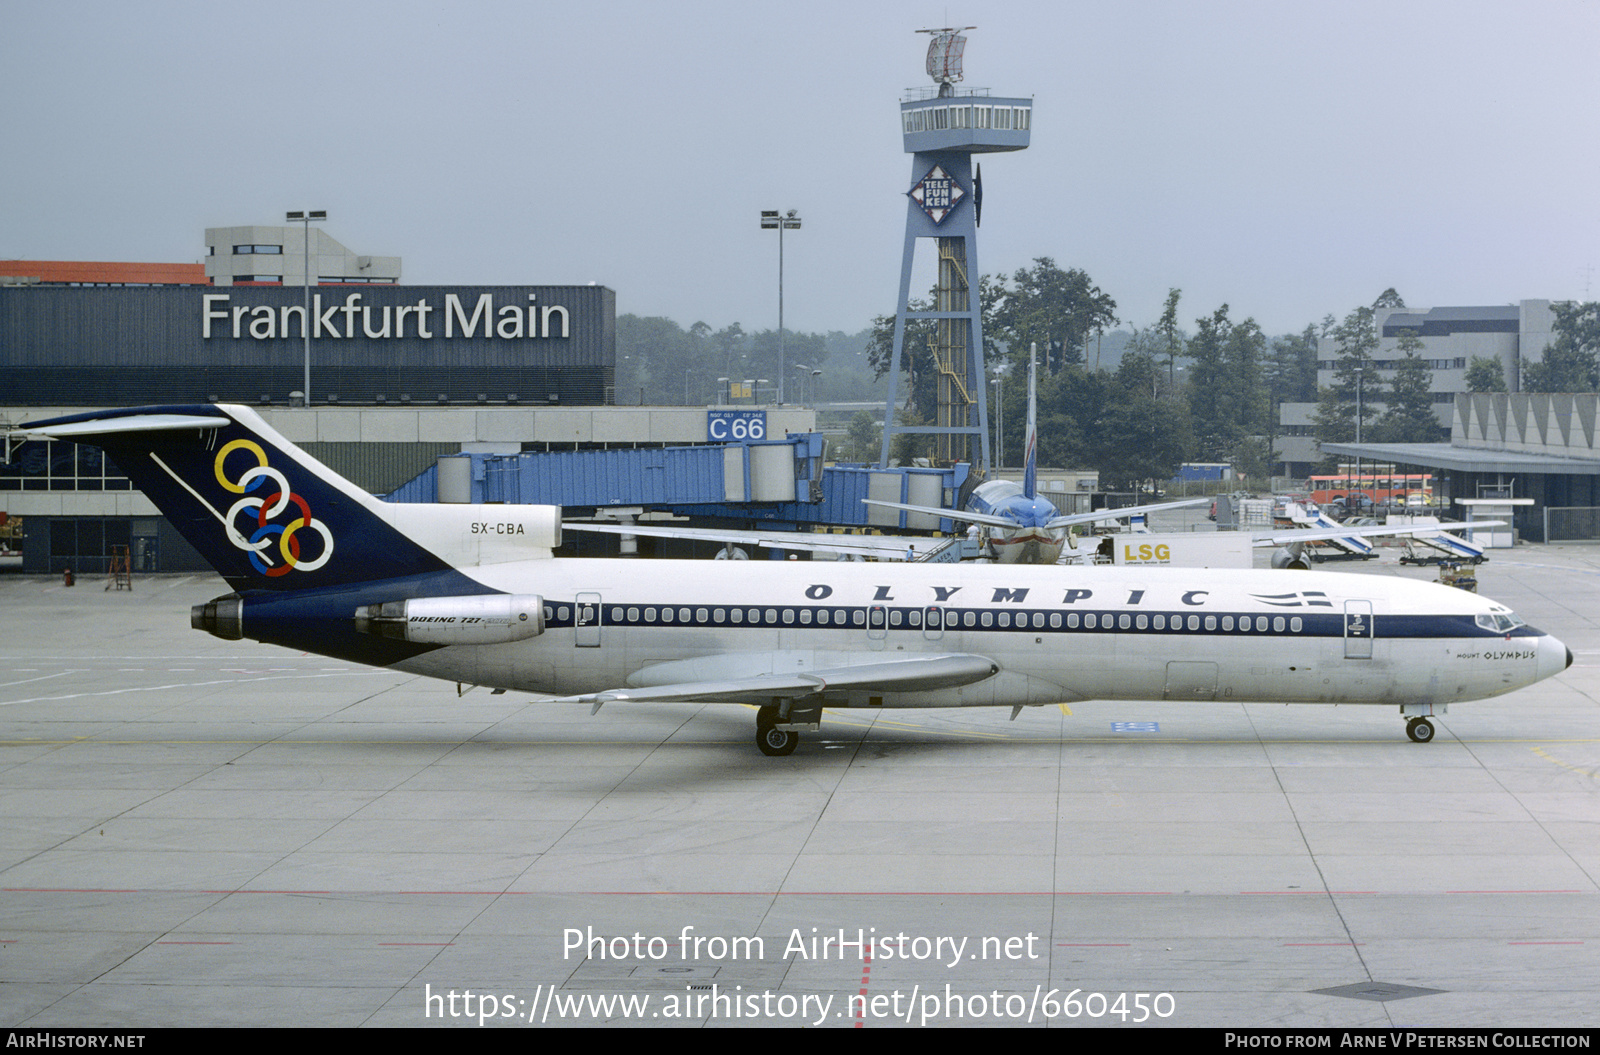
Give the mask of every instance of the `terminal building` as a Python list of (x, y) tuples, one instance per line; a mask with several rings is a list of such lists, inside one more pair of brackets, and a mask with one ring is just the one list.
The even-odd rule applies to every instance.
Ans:
[[(14, 261), (0, 263), (0, 371), (8, 381), (0, 402), (0, 428), (103, 407), (228, 402), (251, 404), (277, 431), (373, 494), (389, 494), (433, 468), (441, 457), (707, 444), (729, 416), (759, 420), (765, 436), (813, 432), (815, 413), (797, 406), (711, 408), (615, 406), (615, 292), (601, 285), (407, 286), (400, 283), (401, 260), (355, 254), (313, 226), (208, 229), (205, 263), (183, 264)], [(23, 568), (32, 572), (105, 572), (112, 546), (128, 546), (135, 572), (204, 568), (192, 549), (97, 448), (66, 443), (8, 443), (0, 469), (0, 512), (24, 522)], [(310, 331), (310, 392), (305, 384), (307, 327)]]
[[(1552, 301), (1536, 299), (1501, 306), (1440, 307), (1431, 309), (1379, 308), (1373, 317), (1380, 343), (1372, 358), (1372, 369), (1382, 380), (1401, 356), (1398, 347), (1403, 331), (1415, 332), (1432, 375), (1432, 398), (1441, 427), (1439, 442), (1399, 444), (1361, 442), (1319, 444), (1312, 431), (1316, 404), (1282, 404), (1278, 453), (1290, 475), (1304, 477), (1328, 455), (1355, 462), (1393, 466), (1396, 472), (1430, 472), (1456, 505), (1453, 515), (1510, 520), (1518, 537), (1536, 542), (1600, 537), (1600, 448), (1596, 442), (1597, 396), (1593, 393), (1523, 393), (1522, 380), (1526, 367), (1541, 361), (1554, 338)], [(1468, 393), (1465, 375), (1474, 358), (1498, 361), (1508, 392)], [(1324, 337), (1319, 341), (1318, 386), (1334, 384), (1338, 342)]]
[[(1551, 341), (1554, 318), (1550, 300), (1524, 300), (1519, 303), (1497, 306), (1441, 307), (1429, 309), (1377, 308), (1373, 318), (1380, 340), (1371, 362), (1377, 381), (1390, 376), (1400, 358), (1399, 343), (1403, 331), (1412, 330), (1423, 343), (1420, 354), (1432, 371), (1432, 397), (1442, 434), (1453, 424), (1457, 395), (1467, 392), (1466, 373), (1474, 357), (1499, 361), (1510, 392), (1519, 392), (1523, 365), (1540, 361)], [(1276, 457), (1284, 464), (1285, 476), (1307, 477), (1328, 452), (1320, 450), (1313, 430), (1317, 403), (1281, 403)], [(1318, 341), (1318, 387), (1334, 385), (1339, 342), (1325, 336)], [(1381, 408), (1381, 401), (1369, 401), (1369, 407)]]

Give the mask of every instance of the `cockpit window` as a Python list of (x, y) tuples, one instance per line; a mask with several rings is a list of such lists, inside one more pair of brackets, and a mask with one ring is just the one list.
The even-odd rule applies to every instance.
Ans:
[(1523, 620), (1510, 613), (1493, 613), (1489, 614), (1480, 614), (1475, 617), (1476, 625), (1485, 630), (1498, 633), (1505, 633), (1525, 624)]

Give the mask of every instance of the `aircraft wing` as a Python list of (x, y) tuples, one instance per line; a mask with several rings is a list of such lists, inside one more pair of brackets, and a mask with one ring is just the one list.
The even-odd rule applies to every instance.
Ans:
[[(988, 657), (966, 654), (916, 656), (780, 674), (763, 673), (708, 680), (675, 682), (637, 687), (627, 687), (558, 698), (553, 702), (600, 704), (611, 702), (720, 702), (768, 704), (775, 699), (788, 699), (816, 695), (829, 691), (925, 692), (959, 687), (986, 679), (999, 671), (998, 665)], [(745, 667), (748, 671), (782, 665), (769, 653), (752, 653), (747, 655), (712, 657), (721, 666)], [(677, 663), (662, 666), (679, 669)], [(650, 669), (640, 673), (649, 678)]]
[(1495, 521), (1475, 521), (1467, 523), (1348, 528), (1304, 530), (1290, 529), (1278, 532), (1253, 534), (1253, 546), (1258, 547), (1279, 546), (1308, 542), (1347, 538), (1367, 538), (1379, 536), (1426, 535), (1446, 531), (1456, 531), (1503, 526), (1505, 522)]
[(1087, 523), (1120, 519), (1131, 516), (1207, 503), (1212, 500), (1208, 497), (1120, 508), (1115, 510), (1102, 510), (1091, 513), (1079, 514), (1069, 514), (1054, 518), (1047, 523), (1046, 527), (1057, 528), (1082, 523)]
[[(1052, 519), (1045, 526), (1052, 529), (1076, 524), (1115, 520), (1135, 515), (1211, 502), (1210, 498), (1193, 499), (1077, 514), (1067, 514)], [(1015, 519), (997, 515), (913, 505), (870, 499), (862, 499), (868, 504), (932, 515), (955, 521), (1004, 528), (1015, 528), (1019, 526)]]
[(767, 532), (681, 526), (652, 522), (625, 524), (564, 521), (563, 530), (710, 541), (723, 544), (805, 552), (832, 553), (838, 555), (903, 560), (908, 547), (915, 547), (920, 555), (945, 541), (941, 536), (838, 535), (776, 530)]
[(1018, 526), (1015, 519), (989, 514), (983, 514), (967, 511), (920, 506), (872, 499), (861, 499), (866, 504), (897, 509), (910, 512), (925, 514), (962, 523), (975, 523), (993, 527), (1005, 527), (1014, 528)]

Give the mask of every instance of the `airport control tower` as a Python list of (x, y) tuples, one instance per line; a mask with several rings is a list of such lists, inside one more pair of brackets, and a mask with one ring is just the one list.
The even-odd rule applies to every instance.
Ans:
[[(966, 40), (959, 29), (920, 30), (931, 35), (926, 67), (935, 87), (911, 90), (900, 106), (904, 148), (913, 158), (893, 348), (889, 395), (882, 444), (882, 464), (887, 465), (893, 437), (900, 433), (936, 434), (936, 464), (968, 461), (987, 468), (990, 464), (980, 306), (975, 285), (979, 274), (975, 239), (982, 205), (981, 175), (974, 175), (973, 154), (1022, 150), (1029, 145), (1032, 99), (991, 97), (988, 89), (957, 89), (962, 77), (962, 55)], [(909, 322), (932, 320), (938, 391), (936, 422), (931, 425), (898, 425), (894, 420), (901, 357)], [(936, 245), (939, 270), (932, 311), (909, 310), (912, 271), (918, 239), (932, 239)]]

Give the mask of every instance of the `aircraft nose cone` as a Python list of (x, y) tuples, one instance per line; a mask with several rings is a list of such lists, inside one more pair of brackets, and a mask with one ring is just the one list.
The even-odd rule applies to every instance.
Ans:
[(1556, 675), (1569, 668), (1573, 661), (1573, 653), (1564, 643), (1548, 634), (1539, 639), (1538, 656), (1538, 677), (1542, 679)]

